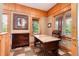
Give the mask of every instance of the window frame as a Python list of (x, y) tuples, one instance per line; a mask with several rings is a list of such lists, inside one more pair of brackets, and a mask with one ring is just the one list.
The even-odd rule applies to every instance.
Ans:
[[(8, 32), (8, 14), (6, 13), (2, 13), (2, 21), (3, 19), (3, 15), (7, 15), (7, 26), (6, 24), (7, 27), (5, 32)], [(3, 21), (2, 24), (2, 32), (4, 32), (3, 29)]]
[[(71, 15), (69, 18), (66, 18), (66, 15), (69, 13), (71, 13), (71, 10), (69, 10), (65, 12), (63, 17), (64, 19), (62, 22), (64, 21), (64, 25), (66, 25), (66, 20), (69, 20), (67, 19), (71, 18), (71, 20), (72, 21), (72, 17)], [(71, 37), (72, 36), (72, 32), (73, 31), (71, 29), (71, 33), (70, 35), (65, 34), (64, 35), (62, 30), (62, 34), (62, 35), (67, 37)], [(71, 28), (72, 29), (72, 24), (72, 22), (71, 22)], [(63, 23), (62, 25), (62, 29), (63, 29)]]
[(7, 10), (3, 9), (2, 12), (2, 14), (6, 14), (7, 16), (7, 32), (10, 33), (11, 31), (11, 13)]
[[(35, 34), (40, 34), (40, 24), (39, 19), (40, 18), (32, 17), (32, 33)], [(38, 33), (34, 33), (33, 30), (33, 22), (35, 18), (37, 22), (38, 20), (39, 26), (38, 24), (39, 28), (39, 32)]]
[[(65, 36), (65, 37), (68, 37), (71, 38), (72, 35), (72, 30), (71, 30), (71, 35), (69, 36), (63, 34), (63, 22), (65, 22), (65, 19), (67, 19), (65, 18), (65, 14), (69, 13), (70, 12), (71, 13), (71, 10), (68, 10), (62, 13), (62, 14), (59, 14), (55, 16), (55, 20), (56, 20), (56, 17), (62, 17), (62, 19), (58, 21), (58, 30), (60, 30), (61, 31), (61, 36)], [(72, 16), (71, 16), (71, 19), (72, 19)], [(55, 27), (55, 30), (56, 30), (56, 27)], [(72, 26), (71, 27), (72, 28)], [(56, 21), (55, 22), (56, 22)], [(71, 23), (72, 24), (72, 23)], [(56, 25), (55, 26), (56, 26)]]
[[(62, 33), (62, 26), (63, 14), (58, 14), (60, 15), (55, 16), (55, 23), (56, 21), (56, 17), (60, 18), (62, 19), (58, 19), (58, 30), (61, 31)], [(57, 30), (56, 28), (55, 26), (55, 30)]]

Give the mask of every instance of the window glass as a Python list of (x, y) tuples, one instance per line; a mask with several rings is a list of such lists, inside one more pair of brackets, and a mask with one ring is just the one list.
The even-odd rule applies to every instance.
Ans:
[(35, 34), (39, 34), (39, 21), (37, 20), (33, 20), (33, 33)]
[(63, 13), (62, 17), (61, 15), (55, 17), (55, 30), (60, 30), (62, 33), (62, 35), (69, 36), (70, 37), (71, 36), (71, 32), (72, 22), (71, 15), (71, 11), (66, 11), (68, 12)]
[(58, 17), (56, 17), (55, 24), (55, 30), (58, 30)]
[(63, 16), (60, 15), (55, 17), (56, 18), (55, 23), (55, 30), (57, 30), (61, 31), (62, 29), (62, 22)]
[(2, 32), (7, 32), (7, 16), (8, 15), (4, 14), (2, 16)]
[(62, 33), (64, 34), (62, 35), (71, 36), (71, 31), (72, 21), (71, 16), (71, 12), (67, 12), (66, 14), (65, 12), (63, 23), (62, 27), (63, 29)]

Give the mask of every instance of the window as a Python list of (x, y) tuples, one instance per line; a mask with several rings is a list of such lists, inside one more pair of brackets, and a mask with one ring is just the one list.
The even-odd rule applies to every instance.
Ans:
[(72, 24), (71, 13), (70, 11), (69, 11), (65, 13), (63, 22), (62, 29), (63, 27), (62, 34), (67, 36), (71, 36), (71, 28)]
[(55, 26), (55, 30), (58, 30), (58, 17), (56, 17)]
[(63, 31), (62, 30), (62, 22), (63, 16), (60, 15), (55, 17), (56, 18), (55, 25), (55, 30)]
[(55, 22), (55, 30), (58, 30), (62, 32), (62, 35), (69, 36), (70, 38), (71, 34), (71, 30), (72, 22), (71, 15), (71, 11), (68, 11), (66, 12), (61, 15), (55, 17), (56, 21)]
[(7, 32), (7, 16), (8, 15), (4, 14), (2, 16), (2, 32)]
[(33, 19), (33, 34), (39, 34), (39, 21), (37, 19)]

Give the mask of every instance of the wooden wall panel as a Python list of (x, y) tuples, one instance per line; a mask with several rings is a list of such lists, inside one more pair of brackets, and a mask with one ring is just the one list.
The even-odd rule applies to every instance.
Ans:
[[(4, 45), (5, 43), (3, 44), (2, 42), (3, 42), (3, 35), (0, 33), (0, 56), (3, 55), (6, 53), (4, 51), (5, 48), (4, 48)], [(3, 45), (2, 45), (3, 44)], [(2, 46), (3, 46), (3, 47)]]
[[(16, 30), (11, 30), (12, 25), (11, 25), (12, 24), (11, 21), (12, 21), (12, 14), (13, 12), (16, 12), (16, 13), (22, 13), (29, 16), (29, 24), (28, 25), (29, 25), (29, 31), (28, 31), (30, 36), (30, 38), (32, 34), (32, 19), (34, 16), (35, 18), (39, 18), (40, 21), (42, 17), (46, 17), (47, 16), (47, 13), (46, 12), (38, 9), (31, 8), (23, 5), (17, 4), (16, 3), (4, 3), (3, 10), (4, 13), (6, 13), (8, 15), (8, 25), (10, 25), (8, 26), (8, 32), (9, 32), (9, 34), (11, 34), (11, 32), (15, 32), (16, 33), (19, 32), (19, 33), (23, 31), (18, 31), (18, 30), (16, 31)], [(43, 29), (41, 29), (41, 33)], [(11, 43), (11, 41), (9, 41)], [(30, 32), (29, 31), (30, 31)], [(31, 40), (30, 40), (31, 41)]]
[(43, 11), (31, 8), (30, 11), (31, 15), (35, 15), (40, 17), (43, 16), (47, 16), (47, 13)]
[(1, 42), (2, 36), (0, 34), (0, 56), (1, 54)]
[(72, 48), (71, 49), (72, 55), (77, 55), (78, 51), (77, 48), (78, 50), (78, 43), (77, 39), (78, 41), (77, 36), (77, 4), (73, 3), (72, 5), (71, 3), (71, 10), (72, 22), (72, 39), (73, 37), (72, 42)]
[(3, 7), (3, 9), (7, 10), (11, 10), (12, 12), (15, 8), (15, 5), (12, 3), (7, 4), (9, 3), (5, 3)]
[(0, 33), (0, 56), (9, 56), (10, 54), (10, 47), (11, 49), (10, 44), (10, 37), (8, 33)]
[(4, 10), (8, 10), (9, 8), (8, 4), (6, 2), (3, 7)]
[[(29, 26), (32, 25), (31, 22), (32, 17), (35, 17), (40, 19), (41, 18), (44, 16), (47, 16), (47, 13), (44, 11), (37, 9), (32, 8), (22, 5), (14, 3), (4, 3), (3, 10), (6, 10), (3, 12), (8, 11), (9, 12), (8, 15), (10, 21), (7, 23), (11, 24), (12, 16), (11, 16), (13, 12), (20, 13), (22, 13), (29, 16), (30, 21), (28, 22), (30, 23)], [(32, 32), (31, 28), (32, 29), (30, 26), (30, 33)], [(10, 27), (11, 27), (11, 26), (10, 25)]]
[[(48, 11), (48, 16), (52, 15), (56, 15), (61, 13), (66, 11), (66, 9), (70, 9), (71, 8), (70, 4), (66, 3), (60, 3), (62, 4), (57, 4), (52, 8)], [(57, 13), (58, 14), (56, 14), (56, 13)]]
[[(46, 13), (48, 13), (48, 17), (49, 17), (53, 18), (50, 20), (52, 21), (52, 25), (53, 25), (51, 29), (52, 31), (50, 33), (48, 30), (48, 34), (53, 35), (51, 34), (54, 29), (55, 29), (55, 16), (63, 13), (71, 9), (71, 4), (64, 3), (60, 3), (58, 4), (57, 4)], [(48, 19), (47, 21), (49, 22), (49, 18)], [(50, 28), (47, 29), (50, 30)]]
[(4, 9), (15, 12), (22, 12), (35, 15), (42, 16), (46, 16), (48, 14), (46, 12), (41, 10), (32, 8), (18, 4), (14, 3), (4, 3), (3, 9)]
[[(73, 35), (73, 37), (75, 37), (76, 40), (77, 31), (76, 31), (76, 24), (75, 23), (76, 23), (76, 17), (77, 16), (75, 12), (76, 12), (76, 8), (74, 4), (67, 4), (67, 3), (63, 3), (62, 5), (61, 3), (57, 4), (47, 12), (45, 12), (46, 11), (38, 10), (38, 9), (30, 8), (30, 7), (25, 7), (25, 6), (19, 4), (13, 3), (10, 4), (10, 3), (5, 3), (3, 7), (3, 10), (9, 11), (9, 14), (8, 15), (9, 15), (9, 20), (11, 20), (11, 14), (12, 12), (17, 12), (18, 13), (19, 12), (20, 13), (28, 14), (29, 15), (30, 22), (29, 22), (30, 23), (29, 26), (30, 26), (30, 34), (32, 34), (32, 17), (36, 17), (36, 18), (39, 18), (41, 20), (42, 17), (46, 16), (47, 17), (47, 16), (50, 17), (51, 16), (53, 18), (53, 21), (54, 21), (54, 16), (58, 15), (57, 15), (71, 9), (72, 10), (72, 19), (73, 19), (73, 24), (72, 24), (72, 28), (73, 30), (72, 31), (73, 32), (72, 35)], [(75, 55), (75, 48), (73, 47), (73, 50), (70, 51), (73, 53), (73, 55)], [(51, 23), (54, 24), (54, 22)], [(42, 31), (42, 29), (40, 29)], [(72, 52), (72, 51), (74, 51), (74, 52)], [(46, 20), (49, 21), (49, 20)], [(11, 24), (11, 23), (8, 23)], [(54, 29), (54, 28), (51, 28)], [(54, 27), (54, 25), (53, 26)], [(71, 6), (72, 6), (72, 7)], [(52, 20), (52, 19), (51, 19)], [(10, 22), (10, 21), (9, 22)], [(74, 24), (75, 24), (75, 25)], [(48, 29), (48, 28), (47, 28)]]
[[(54, 19), (53, 18), (55, 16), (61, 14), (69, 10), (71, 10), (72, 22), (72, 41), (71, 39), (72, 45), (71, 46), (72, 48), (70, 50), (68, 49), (72, 54), (73, 55), (77, 55), (78, 50), (77, 52), (78, 45), (76, 44), (78, 43), (77, 40), (77, 4), (72, 3), (74, 4), (66, 4), (62, 3), (64, 4), (58, 4), (56, 5), (48, 11), (48, 18), (49, 16), (53, 16), (52, 17), (52, 20), (56, 20)], [(49, 20), (48, 19), (48, 21), (49, 21)], [(52, 21), (52, 23), (53, 23), (53, 22)], [(53, 30), (53, 27), (52, 28)]]

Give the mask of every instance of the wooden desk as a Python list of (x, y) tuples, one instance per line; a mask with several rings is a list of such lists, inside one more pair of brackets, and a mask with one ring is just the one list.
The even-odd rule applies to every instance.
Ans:
[(52, 55), (58, 55), (59, 43), (60, 39), (58, 38), (46, 35), (34, 35), (35, 41), (34, 43), (36, 47), (36, 42), (38, 42), (38, 41), (43, 45), (44, 51), (44, 52), (51, 51), (53, 52)]

